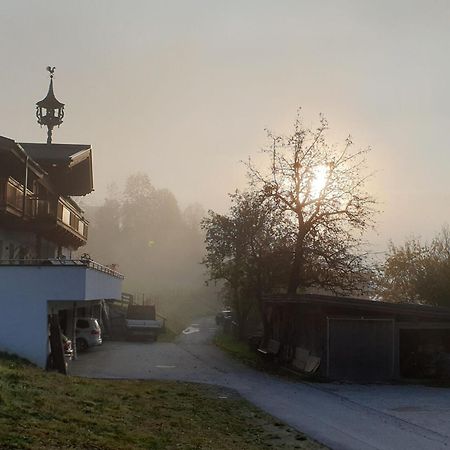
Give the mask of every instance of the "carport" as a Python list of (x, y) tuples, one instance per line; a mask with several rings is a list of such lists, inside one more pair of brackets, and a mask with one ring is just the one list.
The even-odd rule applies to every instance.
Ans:
[(267, 339), (280, 344), (277, 357), (280, 362), (289, 364), (295, 369), (304, 370), (309, 359), (319, 362), (312, 366), (317, 373), (329, 379), (368, 382), (388, 381), (403, 378), (425, 379), (432, 378), (450, 378), (450, 309), (420, 305), (393, 303), (354, 298), (307, 294), (298, 296), (266, 298), (264, 310), (268, 324), (269, 333)]
[(90, 260), (82, 261), (66, 261), (52, 260), (50, 264), (42, 264), (8, 265), (2, 266), (2, 288), (0, 292), (0, 299), (3, 303), (4, 307), (0, 316), (0, 350), (25, 358), (42, 368), (46, 368), (49, 351), (49, 314), (57, 314), (61, 311), (67, 310), (60, 315), (66, 315), (68, 333), (73, 333), (73, 310), (80, 307), (93, 308), (104, 299), (120, 299), (123, 276), (109, 268), (100, 265)]
[(73, 358), (77, 359), (76, 342), (76, 327), (77, 319), (81, 317), (93, 317), (98, 319), (103, 331), (107, 326), (104, 319), (105, 317), (106, 302), (103, 300), (85, 300), (83, 301), (48, 301), (48, 317), (49, 339), (49, 350), (53, 357), (53, 361), (56, 369), (63, 373), (66, 373), (66, 364), (64, 364), (64, 357), (63, 350), (60, 344), (62, 334), (72, 341), (73, 349)]

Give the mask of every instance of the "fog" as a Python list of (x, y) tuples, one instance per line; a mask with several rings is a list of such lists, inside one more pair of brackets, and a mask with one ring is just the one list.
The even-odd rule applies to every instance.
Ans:
[(104, 202), (100, 206), (83, 205), (90, 221), (88, 245), (78, 252), (87, 252), (92, 259), (102, 262), (126, 275), (123, 288), (126, 293), (133, 295), (135, 303), (149, 303), (157, 305), (157, 313), (168, 319), (168, 326), (174, 331), (179, 331), (198, 315), (214, 313), (220, 306), (216, 288), (205, 286), (205, 269), (201, 264), (204, 252), (204, 236), (199, 224), (205, 213), (200, 204), (191, 204), (183, 210), (179, 207), (176, 197), (168, 190), (155, 187), (145, 173), (137, 173), (129, 176), (124, 186), (110, 185)]
[[(131, 174), (143, 172), (157, 189), (168, 189), (175, 198), (180, 216), (191, 203), (224, 213), (229, 205), (227, 193), (245, 187), (245, 171), (239, 161), (256, 154), (266, 142), (265, 127), (284, 134), (290, 130), (298, 107), (302, 107), (306, 125), (314, 124), (320, 111), (326, 115), (330, 124), (329, 141), (341, 142), (349, 132), (358, 146), (373, 148), (368, 163), (376, 174), (369, 186), (382, 209), (375, 232), (369, 237), (375, 251), (384, 251), (390, 238), (397, 242), (412, 234), (429, 238), (449, 219), (450, 191), (447, 174), (450, 161), (450, 136), (446, 131), (450, 116), (450, 63), (447, 57), (450, 43), (450, 4), (442, 1), (383, 1), (305, 2), (288, 0), (277, 2), (258, 0), (218, 2), (201, 1), (132, 1), (104, 0), (71, 2), (20, 0), (0, 4), (0, 50), (4, 63), (0, 78), (2, 87), (1, 134), (22, 141), (45, 142), (45, 132), (35, 124), (34, 103), (45, 96), (48, 80), (46, 65), (56, 66), (55, 94), (67, 107), (63, 126), (54, 132), (54, 142), (89, 143), (93, 145), (95, 192), (82, 200), (91, 213), (112, 196), (107, 187), (115, 182), (120, 192)], [(138, 266), (132, 268), (131, 255), (122, 264), (131, 290), (146, 291)], [(97, 236), (93, 225), (90, 246), (99, 245)], [(148, 282), (156, 288), (159, 279), (149, 272)], [(119, 257), (98, 251), (108, 262)], [(158, 270), (171, 271), (165, 262)], [(191, 259), (198, 265), (199, 254)], [(194, 279), (201, 270), (196, 266)]]

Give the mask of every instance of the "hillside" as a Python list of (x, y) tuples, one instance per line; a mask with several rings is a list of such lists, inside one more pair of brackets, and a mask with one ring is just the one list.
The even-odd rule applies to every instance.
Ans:
[(45, 372), (21, 360), (0, 355), (0, 449), (100, 449), (105, 450), (128, 449), (247, 449), (292, 448), (313, 449), (322, 447), (253, 407), (232, 392), (193, 384), (171, 382), (108, 380), (88, 380)]

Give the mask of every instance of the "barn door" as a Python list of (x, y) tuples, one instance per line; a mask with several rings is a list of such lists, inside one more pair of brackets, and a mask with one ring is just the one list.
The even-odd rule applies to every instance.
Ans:
[(389, 319), (341, 318), (328, 318), (328, 336), (327, 373), (329, 378), (337, 380), (359, 381), (364, 382), (385, 381), (393, 378), (394, 372), (394, 321)]

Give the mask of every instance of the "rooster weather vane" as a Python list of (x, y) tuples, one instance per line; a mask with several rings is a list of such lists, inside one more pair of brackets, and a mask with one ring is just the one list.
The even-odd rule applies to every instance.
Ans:
[(50, 73), (50, 78), (54, 78), (53, 77), (55, 71), (55, 67), (47, 66), (46, 70)]
[(63, 123), (64, 113), (64, 104), (58, 101), (55, 96), (53, 89), (53, 80), (55, 69), (55, 67), (47, 66), (46, 70), (50, 73), (50, 82), (48, 92), (44, 99), (36, 103), (36, 113), (37, 121), (41, 126), (46, 126), (48, 130), (47, 133), (47, 144), (52, 144), (52, 133), (55, 126), (59, 126)]

